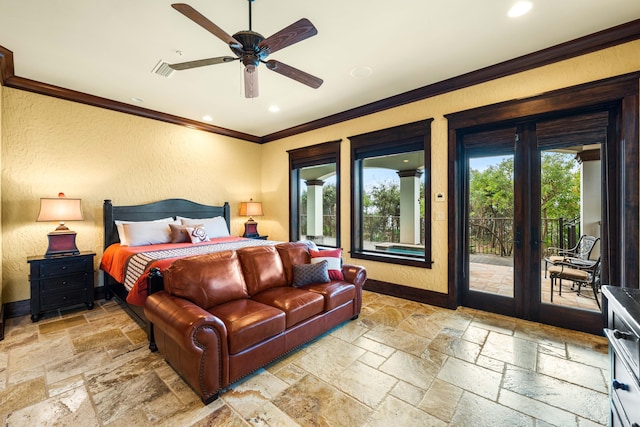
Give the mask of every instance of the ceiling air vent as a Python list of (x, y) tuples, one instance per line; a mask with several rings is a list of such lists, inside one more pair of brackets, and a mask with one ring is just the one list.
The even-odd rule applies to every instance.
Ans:
[(175, 71), (174, 69), (170, 68), (169, 64), (163, 61), (164, 60), (159, 60), (159, 61), (156, 65), (152, 71), (154, 73), (167, 78), (171, 77)]

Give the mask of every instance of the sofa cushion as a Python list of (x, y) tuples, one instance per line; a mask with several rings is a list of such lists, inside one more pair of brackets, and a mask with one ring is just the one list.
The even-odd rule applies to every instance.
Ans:
[(293, 265), (302, 264), (310, 264), (309, 245), (304, 242), (284, 242), (286, 243), (281, 243), (275, 246), (281, 258), (287, 280), (287, 284), (291, 285), (293, 282)]
[(252, 296), (264, 290), (279, 286), (286, 286), (287, 282), (282, 261), (276, 249), (272, 246), (256, 246), (242, 248), (237, 250), (249, 295)]
[(286, 315), (286, 327), (288, 328), (296, 324), (322, 312), (324, 307), (324, 300), (322, 296), (317, 293), (290, 287), (275, 287), (259, 293), (253, 296), (252, 300), (272, 306), (283, 311)]
[(247, 288), (242, 274), (239, 260), (235, 251), (225, 251), (183, 258), (175, 261), (164, 273), (164, 285), (166, 291), (176, 296), (189, 300), (202, 308), (207, 309), (229, 301), (248, 297)]
[(356, 295), (356, 286), (350, 283), (339, 281), (333, 281), (329, 283), (317, 283), (304, 286), (299, 289), (302, 289), (320, 293), (324, 298), (324, 311), (329, 311), (345, 303), (354, 299)]
[(229, 354), (236, 354), (252, 346), (281, 333), (285, 330), (285, 313), (277, 308), (247, 299), (239, 299), (215, 307), (209, 311), (223, 322), (227, 330)]

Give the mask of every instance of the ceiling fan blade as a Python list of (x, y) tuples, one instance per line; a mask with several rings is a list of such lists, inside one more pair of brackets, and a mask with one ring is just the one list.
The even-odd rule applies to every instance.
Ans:
[(177, 3), (170, 5), (176, 10), (220, 39), (231, 46), (236, 46), (242, 49), (242, 44), (215, 24), (194, 9), (189, 5), (182, 3)]
[(262, 50), (266, 50), (269, 54), (298, 42), (299, 42), (317, 34), (317, 30), (309, 20), (305, 18), (303, 18), (298, 21), (281, 30), (260, 42), (257, 46)]
[(248, 65), (243, 69), (244, 76), (245, 98), (255, 98), (259, 96), (258, 75), (258, 68), (252, 65)]
[(265, 63), (267, 68), (280, 74), (290, 78), (315, 89), (319, 88), (322, 84), (323, 80), (319, 78), (300, 70), (275, 60), (270, 60)]
[(180, 63), (167, 65), (172, 69), (175, 70), (183, 70), (223, 63), (230, 62), (240, 59), (234, 57), (226, 56), (222, 56), (224, 57), (219, 57), (197, 60)]

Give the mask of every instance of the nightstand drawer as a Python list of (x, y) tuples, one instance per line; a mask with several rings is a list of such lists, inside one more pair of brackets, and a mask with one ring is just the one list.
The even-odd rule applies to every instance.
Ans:
[(41, 310), (47, 310), (66, 306), (80, 304), (84, 303), (87, 297), (86, 293), (86, 289), (81, 289), (71, 293), (63, 292), (46, 294), (41, 295)]
[(84, 258), (55, 260), (47, 263), (39, 263), (39, 275), (40, 279), (56, 276), (64, 276), (76, 273), (81, 273), (93, 270), (93, 265), (89, 266), (89, 258)]
[(47, 279), (40, 281), (40, 289), (42, 293), (47, 293), (53, 291), (58, 291), (63, 290), (67, 291), (79, 288), (84, 288), (86, 285), (86, 279), (87, 275), (84, 273), (80, 273), (82, 274), (78, 274)]

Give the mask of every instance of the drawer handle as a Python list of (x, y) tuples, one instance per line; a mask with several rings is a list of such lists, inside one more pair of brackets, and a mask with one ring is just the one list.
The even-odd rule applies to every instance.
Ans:
[(62, 270), (66, 270), (67, 268), (67, 266), (62, 266)]
[(613, 335), (616, 339), (629, 340), (636, 340), (634, 335), (632, 333), (624, 332), (621, 331), (617, 329), (613, 331)]
[(618, 390), (630, 391), (629, 390), (629, 386), (625, 384), (618, 381), (619, 380), (614, 379), (612, 382), (612, 385), (613, 389)]

